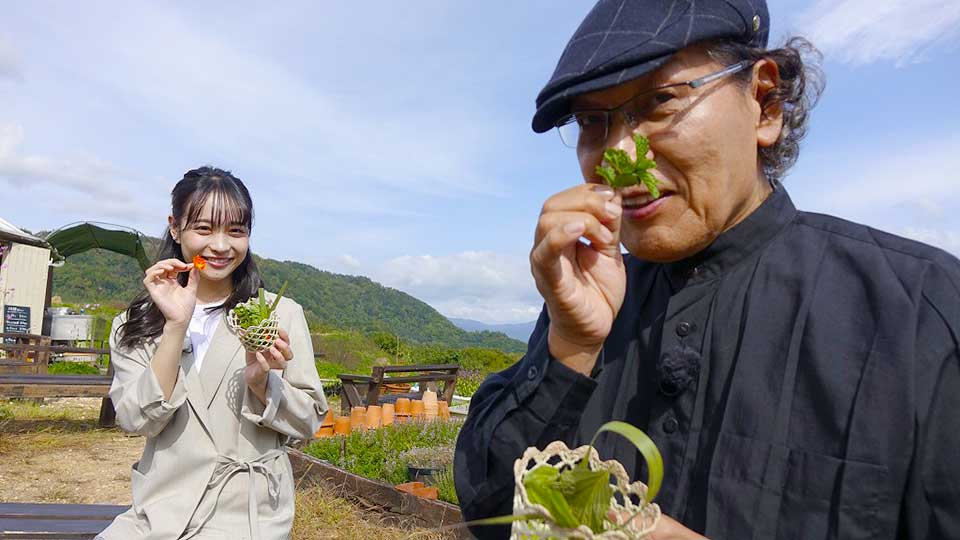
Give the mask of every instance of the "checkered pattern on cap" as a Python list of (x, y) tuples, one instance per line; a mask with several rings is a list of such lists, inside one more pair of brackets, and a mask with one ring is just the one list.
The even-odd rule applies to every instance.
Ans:
[(568, 43), (550, 80), (537, 97), (537, 109), (532, 122), (534, 131), (540, 133), (551, 129), (560, 118), (569, 111), (569, 99), (584, 93), (604, 89), (638, 77), (661, 66), (676, 52), (691, 44), (708, 40), (728, 38), (756, 47), (766, 47), (769, 33), (769, 16), (765, 0), (600, 0), (586, 17)]

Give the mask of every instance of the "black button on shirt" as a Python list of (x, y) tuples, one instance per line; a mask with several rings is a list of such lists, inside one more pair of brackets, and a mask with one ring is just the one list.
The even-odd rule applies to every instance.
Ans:
[[(658, 501), (665, 513), (712, 539), (960, 538), (960, 354), (960, 262), (940, 250), (832, 217), (798, 212), (781, 186), (755, 212), (698, 255), (677, 263), (655, 264), (625, 256), (628, 284), (625, 301), (591, 378), (572, 371), (550, 357), (545, 343), (549, 319), (544, 311), (521, 362), (488, 378), (474, 396), (456, 448), (455, 481), (465, 519), (510, 514), (514, 490), (513, 463), (525, 448), (563, 439), (570, 447), (587, 443), (600, 424), (617, 418), (647, 431), (664, 457), (665, 475)], [(660, 390), (662, 353), (678, 354), (698, 364), (683, 391), (671, 396)], [(628, 442), (606, 433), (596, 443), (602, 459), (618, 459), (635, 479), (646, 479), (644, 462)], [(484, 527), (471, 530), (482, 540), (508, 537), (509, 527)], [(682, 321), (697, 329), (681, 337)]]

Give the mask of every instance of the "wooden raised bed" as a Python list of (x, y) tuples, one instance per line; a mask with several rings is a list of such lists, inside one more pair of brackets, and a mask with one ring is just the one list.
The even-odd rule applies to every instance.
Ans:
[[(320, 485), (334, 490), (337, 494), (383, 515), (385, 524), (407, 528), (417, 527), (434, 529), (462, 522), (462, 516), (458, 506), (441, 501), (424, 499), (398, 490), (390, 484), (356, 475), (293, 448), (288, 448), (287, 452), (289, 456), (298, 488), (307, 486)], [(466, 528), (458, 529), (459, 538), (473, 539)]]

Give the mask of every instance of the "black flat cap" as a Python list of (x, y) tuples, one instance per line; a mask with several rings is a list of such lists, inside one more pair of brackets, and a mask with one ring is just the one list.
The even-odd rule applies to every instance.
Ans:
[(755, 47), (766, 47), (768, 38), (769, 16), (765, 0), (600, 0), (586, 17), (568, 43), (550, 80), (537, 97), (537, 108), (532, 124), (534, 131), (540, 133), (547, 131), (569, 110), (571, 98), (584, 93), (608, 88), (641, 76), (661, 66), (676, 52), (689, 45), (707, 40), (730, 39)]

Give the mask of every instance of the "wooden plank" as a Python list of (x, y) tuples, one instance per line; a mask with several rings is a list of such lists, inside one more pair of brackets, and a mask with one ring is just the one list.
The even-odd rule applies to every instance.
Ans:
[(112, 380), (112, 376), (104, 375), (39, 374), (38, 374), (13, 374), (9, 375), (0, 375), (0, 380), (7, 383), (30, 384), (100, 384), (104, 383), (109, 384)]
[(65, 397), (103, 397), (107, 395), (111, 384), (89, 385), (80, 385), (72, 384), (68, 385), (52, 384), (13, 384), (4, 382), (0, 377), (0, 395), (15, 398), (42, 398)]
[(359, 390), (355, 384), (344, 382), (341, 387), (340, 395), (341, 399), (341, 414), (345, 415), (349, 415), (352, 407), (363, 406), (364, 402)]
[(129, 506), (115, 505), (66, 504), (27, 503), (0, 503), (0, 539), (52, 539), (71, 540), (92, 539), (109, 525), (117, 515), (127, 510)]
[(417, 382), (440, 381), (452, 381), (457, 379), (457, 374), (430, 374), (428, 375), (400, 376), (398, 377), (388, 377), (383, 380), (384, 383), (404, 383)]
[(107, 348), (71, 347), (73, 346), (55, 345), (14, 344), (0, 345), (0, 350), (13, 351), (34, 351), (41, 352), (64, 353), (92, 354), (101, 355), (109, 355), (111, 351)]
[(54, 520), (50, 521), (30, 519), (0, 519), (0, 539), (61, 540), (92, 540), (110, 524), (113, 520)]
[(85, 519), (112, 520), (118, 515), (128, 509), (130, 505), (81, 504), (31, 503), (0, 503), (0, 518), (43, 517), (47, 519)]
[[(397, 519), (397, 524), (407, 527), (412, 525), (428, 528), (437, 528), (463, 522), (459, 507), (442, 501), (423, 499), (398, 490), (390, 484), (369, 479), (349, 472), (297, 450), (288, 447), (287, 452), (292, 464), (296, 485), (301, 486), (304, 481), (308, 485), (319, 484), (331, 487), (338, 493), (350, 499), (361, 501), (389, 517), (392, 513)], [(462, 539), (472, 538), (466, 528), (459, 530)]]
[(444, 364), (422, 364), (420, 365), (388, 366), (382, 366), (384, 372), (406, 372), (429, 371), (434, 371), (453, 372), (459, 370), (460, 365)]

